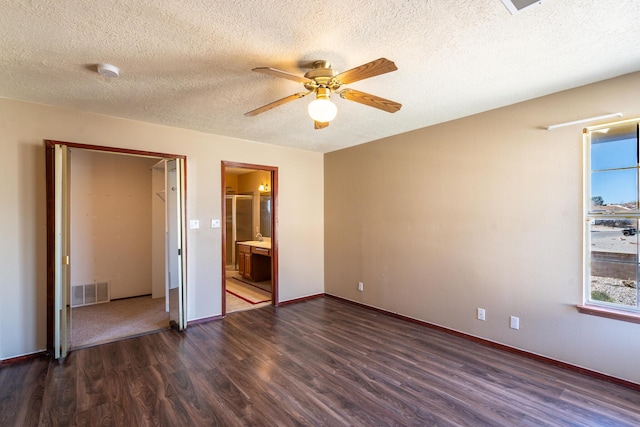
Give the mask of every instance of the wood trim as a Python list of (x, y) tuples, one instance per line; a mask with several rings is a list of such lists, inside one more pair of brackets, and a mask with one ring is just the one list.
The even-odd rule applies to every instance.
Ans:
[(237, 168), (250, 169), (261, 170), (266, 171), (277, 170), (277, 167), (257, 164), (239, 162), (229, 161), (223, 161), (222, 162), (225, 166), (225, 168)]
[(626, 387), (640, 392), (640, 384), (625, 380), (564, 362), (530, 352), (503, 344), (488, 340), (427, 322), (375, 307), (329, 294), (324, 294), (328, 297), (371, 310), (393, 317), (462, 338), (504, 351), (515, 354), (587, 376)]
[[(184, 196), (185, 204), (184, 208), (185, 222), (187, 217), (187, 160), (186, 155), (181, 155), (112, 147), (61, 141), (45, 139), (45, 162), (46, 196), (46, 211), (47, 241), (46, 245), (47, 253), (47, 295), (46, 299), (47, 321), (46, 331), (47, 337), (47, 352), (54, 352), (54, 297), (55, 263), (55, 193), (54, 146), (58, 144), (73, 148), (132, 155), (154, 157), (166, 159), (184, 159)], [(186, 231), (185, 229), (185, 245), (184, 249), (185, 265), (187, 264)], [(185, 268), (184, 276), (185, 302), (186, 306), (186, 288), (187, 272)]]
[(226, 169), (227, 165), (222, 160), (220, 169), (221, 171), (221, 226), (221, 274), (222, 278), (221, 285), (221, 317), (226, 316), (226, 243), (227, 237), (226, 228), (226, 216), (227, 212), (226, 205)]
[(593, 315), (601, 317), (634, 323), (640, 324), (640, 315), (638, 314), (621, 311), (604, 307), (594, 306), (580, 305), (575, 306), (579, 312), (585, 314)]
[(214, 315), (216, 316), (212, 316), (193, 320), (187, 322), (187, 326), (192, 326), (197, 324), (206, 323), (211, 321), (220, 320), (224, 318), (224, 316), (220, 315)]
[(70, 148), (77, 148), (98, 151), (144, 156), (174, 159), (178, 159), (178, 158), (186, 160), (186, 155), (171, 154), (139, 150), (105, 146), (95, 145), (53, 140), (45, 140), (46, 146), (52, 146), (57, 144), (64, 145)]
[(278, 269), (279, 261), (278, 239), (277, 240), (278, 232), (278, 215), (279, 211), (278, 204), (279, 196), (278, 168), (276, 167), (271, 170), (271, 193), (272, 197), (271, 234), (271, 246), (272, 250), (271, 254), (272, 272), (272, 305), (277, 306), (279, 305), (279, 271)]
[(226, 168), (240, 168), (264, 171), (269, 171), (271, 175), (271, 191), (272, 203), (271, 226), (271, 255), (272, 287), (271, 305), (278, 306), (278, 291), (279, 287), (278, 280), (279, 276), (278, 271), (278, 241), (277, 237), (278, 233), (277, 229), (278, 219), (278, 167), (222, 160), (221, 163), (221, 205), (222, 219), (221, 224), (222, 232), (221, 251), (222, 255), (221, 260), (222, 281), (221, 286), (222, 316), (226, 316), (226, 198)]
[[(313, 299), (326, 297), (324, 296), (330, 296), (330, 295), (322, 293), (319, 294), (311, 295), (299, 298), (283, 301), (279, 303), (279, 306), (283, 306), (297, 303), (307, 301)], [(335, 297), (333, 297), (339, 299), (341, 298)]]
[(14, 364), (38, 358), (45, 357), (49, 354), (45, 350), (25, 355), (10, 358), (2, 360), (0, 360), (0, 368), (3, 367)]

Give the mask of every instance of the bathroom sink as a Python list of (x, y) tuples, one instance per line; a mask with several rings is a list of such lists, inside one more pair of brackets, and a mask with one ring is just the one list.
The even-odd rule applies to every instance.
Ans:
[(263, 248), (271, 248), (271, 242), (269, 241), (243, 241), (241, 242), (236, 242), (239, 244)]

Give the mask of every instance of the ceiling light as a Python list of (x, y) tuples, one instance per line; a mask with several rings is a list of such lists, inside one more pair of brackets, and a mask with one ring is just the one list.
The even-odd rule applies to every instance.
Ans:
[(337, 113), (337, 108), (335, 104), (328, 99), (316, 99), (309, 104), (308, 109), (309, 114), (312, 119), (318, 122), (324, 123), (329, 122), (334, 119)]
[(335, 104), (329, 100), (329, 90), (323, 87), (317, 88), (316, 99), (309, 104), (308, 108), (308, 112), (311, 118), (316, 122), (327, 123), (334, 119), (337, 113), (337, 108)]
[(110, 77), (114, 78), (119, 76), (120, 71), (119, 68), (111, 64), (105, 63), (99, 63), (101, 64), (97, 64), (97, 72), (101, 75), (106, 77)]

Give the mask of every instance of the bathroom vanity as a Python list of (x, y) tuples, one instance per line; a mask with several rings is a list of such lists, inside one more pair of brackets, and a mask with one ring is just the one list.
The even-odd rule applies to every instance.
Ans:
[(244, 278), (256, 282), (266, 281), (271, 279), (271, 245), (270, 241), (246, 241), (237, 243), (238, 251), (238, 256), (239, 274)]

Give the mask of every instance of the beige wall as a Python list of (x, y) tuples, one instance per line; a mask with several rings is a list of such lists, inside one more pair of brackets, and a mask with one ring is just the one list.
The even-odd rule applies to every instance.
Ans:
[(45, 349), (46, 343), (46, 244), (44, 139), (48, 139), (187, 155), (187, 219), (199, 219), (201, 228), (187, 230), (187, 315), (190, 320), (221, 314), (221, 229), (209, 228), (211, 219), (221, 219), (221, 160), (275, 166), (279, 167), (279, 299), (283, 301), (323, 292), (324, 275), (323, 260), (323, 156), (317, 153), (280, 147), (169, 127), (4, 99), (0, 99), (0, 144), (6, 164), (0, 169), (2, 207), (0, 214), (0, 358), (4, 359)]
[[(325, 291), (339, 296), (621, 378), (640, 383), (640, 369), (635, 361), (640, 353), (640, 325), (577, 313), (575, 305), (583, 302), (582, 265), (582, 177), (581, 126), (572, 126), (549, 131), (540, 128), (548, 125), (614, 112), (623, 112), (626, 119), (640, 116), (640, 72), (625, 76), (325, 155)], [(509, 315), (520, 316), (520, 330), (509, 329)], [(486, 322), (476, 320), (476, 307), (486, 308)], [(357, 292), (357, 281), (364, 281), (364, 292)]]
[(129, 156), (78, 149), (71, 149), (71, 285), (108, 281), (110, 285), (110, 298), (115, 299), (152, 294), (151, 231), (152, 218), (151, 207), (152, 200), (151, 167), (159, 160), (143, 157)]
[(227, 190), (229, 190), (235, 192), (234, 194), (238, 194), (238, 176), (234, 174), (226, 174), (225, 178)]
[(237, 176), (238, 180), (238, 194), (246, 194), (248, 193), (259, 194), (259, 188), (260, 184), (265, 183), (271, 185), (270, 175), (270, 171), (257, 171), (249, 173), (243, 174)]

